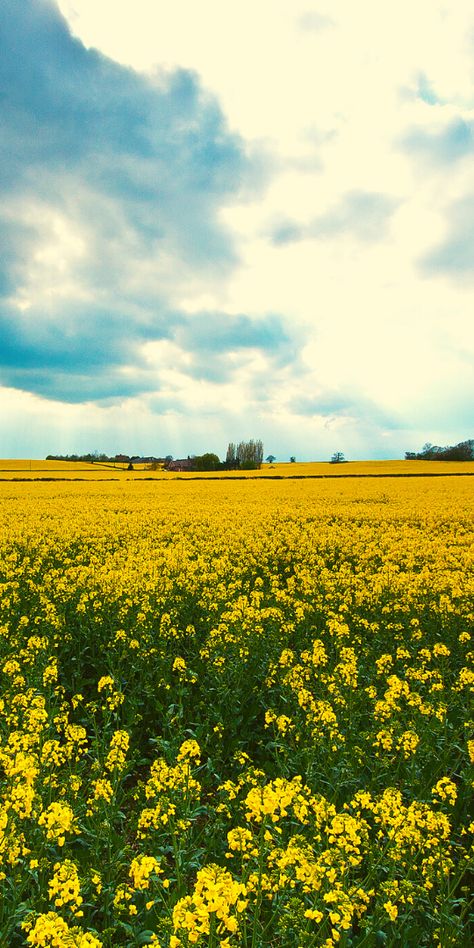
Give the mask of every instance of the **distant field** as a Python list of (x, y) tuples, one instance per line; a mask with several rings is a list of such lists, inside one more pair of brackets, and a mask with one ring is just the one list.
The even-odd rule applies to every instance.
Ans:
[(150, 470), (147, 465), (136, 465), (133, 472), (128, 471), (126, 465), (115, 464), (39, 460), (35, 459), (0, 459), (0, 480), (25, 479), (79, 479), (83, 480), (134, 479), (140, 480), (145, 477), (156, 479), (206, 479), (265, 478), (357, 476), (385, 476), (457, 474), (474, 474), (474, 462), (439, 462), (394, 460), (372, 461), (356, 461), (339, 464), (332, 464), (328, 462), (264, 463), (259, 471), (233, 471), (180, 473)]
[[(62, 479), (66, 478), (95, 479), (122, 477), (127, 466), (99, 463), (75, 462), (34, 459), (0, 459), (0, 479), (36, 478), (53, 478)], [(142, 470), (144, 466), (140, 466), (137, 471)]]

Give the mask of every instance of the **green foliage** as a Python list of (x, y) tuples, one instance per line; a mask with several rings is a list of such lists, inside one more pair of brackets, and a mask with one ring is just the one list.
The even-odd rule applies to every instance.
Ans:
[(474, 460), (474, 439), (470, 439), (452, 446), (440, 447), (427, 442), (419, 453), (411, 452), (406, 452), (405, 457), (406, 460), (454, 461), (469, 461)]
[(213, 453), (204, 453), (203, 455), (193, 457), (193, 467), (195, 471), (212, 471), (220, 469), (220, 461), (218, 456)]
[(252, 439), (248, 441), (240, 441), (237, 445), (233, 442), (229, 443), (226, 454), (226, 466), (230, 469), (239, 468), (245, 470), (250, 470), (259, 469), (263, 461), (263, 454), (264, 452), (263, 443), (260, 439), (254, 440)]
[(261, 440), (252, 440), (245, 442), (243, 441), (238, 444), (236, 450), (236, 457), (239, 463), (240, 468), (245, 469), (256, 469), (260, 468), (263, 460), (263, 444)]

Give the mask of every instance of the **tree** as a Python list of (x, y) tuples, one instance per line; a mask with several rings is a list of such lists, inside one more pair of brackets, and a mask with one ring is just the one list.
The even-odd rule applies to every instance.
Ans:
[(252, 440), (245, 442), (243, 441), (238, 444), (236, 450), (236, 459), (240, 468), (250, 470), (260, 468), (263, 460), (263, 441), (250, 439)]
[(474, 440), (470, 439), (452, 446), (440, 447), (427, 442), (423, 447), (421, 452), (405, 452), (405, 458), (406, 460), (457, 461), (469, 461), (474, 460)]
[(274, 455), (271, 454), (267, 456), (265, 460), (270, 464), (272, 464), (275, 462), (276, 458)]
[(236, 449), (235, 445), (232, 441), (228, 446), (226, 454), (226, 465), (230, 468), (236, 467)]
[(342, 452), (338, 451), (332, 455), (331, 459), (331, 463), (341, 463), (345, 462), (344, 454)]
[(296, 463), (296, 458), (295, 456), (291, 456), (290, 459), (290, 463)]
[(444, 450), (444, 459), (449, 460), (454, 460), (465, 461), (474, 460), (474, 440), (471, 439), (466, 441)]
[(217, 470), (220, 464), (219, 457), (213, 453), (206, 453), (201, 456), (195, 456), (193, 460), (194, 461), (193, 466), (196, 471), (208, 471)]

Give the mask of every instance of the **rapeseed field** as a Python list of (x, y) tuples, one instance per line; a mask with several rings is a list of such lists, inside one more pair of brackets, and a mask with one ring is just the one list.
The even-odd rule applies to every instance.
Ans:
[(132, 472), (128, 470), (128, 463), (39, 460), (0, 459), (0, 480), (113, 480), (191, 480), (200, 479), (209, 480), (222, 479), (226, 480), (245, 479), (315, 478), (407, 476), (474, 475), (472, 462), (452, 461), (401, 460), (357, 461), (342, 463), (319, 462), (285, 462), (263, 463), (259, 470), (225, 470), (205, 472), (176, 472), (164, 470), (160, 464), (155, 470), (152, 464), (134, 463)]
[(110, 481), (0, 484), (0, 877), (0, 945), (35, 946), (202, 948), (427, 946), (466, 946), (472, 943), (474, 729), (473, 725), (474, 507), (470, 477), (424, 479), (299, 481)]

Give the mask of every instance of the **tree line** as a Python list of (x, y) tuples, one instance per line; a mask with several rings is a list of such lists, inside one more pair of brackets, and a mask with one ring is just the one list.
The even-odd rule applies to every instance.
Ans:
[(98, 462), (103, 462), (112, 463), (116, 459), (113, 457), (109, 457), (108, 455), (96, 451), (81, 455), (77, 454), (71, 454), (59, 455), (49, 454), (46, 456), (46, 460), (79, 462), (87, 462), (91, 463)]
[(251, 439), (250, 441), (242, 441), (237, 444), (230, 442), (227, 449), (226, 456), (226, 465), (230, 468), (238, 468), (247, 470), (260, 468), (263, 461), (263, 442), (259, 439), (255, 440)]
[(192, 469), (196, 471), (223, 470), (253, 470), (260, 469), (263, 459), (263, 443), (260, 439), (254, 440), (252, 439), (248, 441), (242, 441), (238, 443), (230, 442), (227, 448), (225, 460), (221, 461), (217, 455), (209, 452), (199, 456), (193, 456), (188, 459), (192, 462)]
[[(245, 470), (259, 469), (263, 461), (263, 442), (259, 439), (252, 439), (248, 441), (230, 442), (227, 449), (225, 461), (221, 461), (218, 455), (212, 452), (206, 452), (201, 455), (190, 455), (186, 460), (187, 469), (195, 471), (230, 470), (240, 469)], [(127, 455), (117, 455), (110, 457), (104, 453), (96, 451), (85, 454), (48, 455), (46, 460), (79, 462), (121, 463), (138, 461), (147, 462), (154, 462), (154, 466), (159, 464), (166, 469), (173, 460), (172, 456), (168, 455), (164, 458), (131, 458)]]
[(405, 452), (405, 460), (455, 461), (467, 461), (474, 460), (474, 439), (470, 439), (452, 446), (440, 447), (427, 442), (420, 452)]

